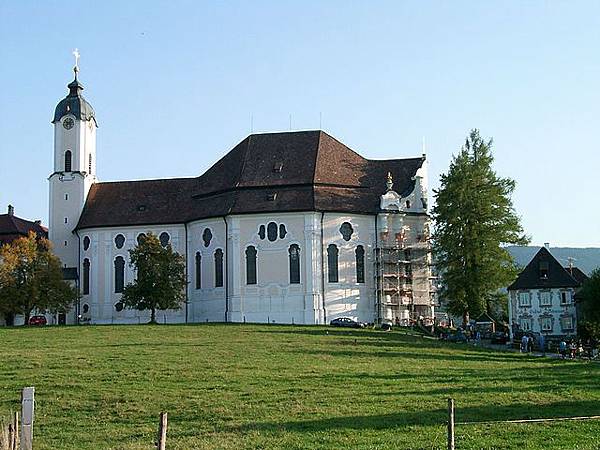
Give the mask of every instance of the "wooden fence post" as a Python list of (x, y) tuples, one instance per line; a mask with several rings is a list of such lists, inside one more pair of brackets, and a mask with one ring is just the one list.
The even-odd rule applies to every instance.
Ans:
[(19, 415), (16, 411), (11, 419), (12, 420), (8, 425), (8, 443), (7, 441), (8, 446), (8, 450), (18, 450), (18, 441), (19, 443), (18, 437), (19, 427), (18, 423), (19, 419)]
[(160, 417), (159, 429), (158, 450), (166, 450), (166, 441), (167, 429), (168, 419), (167, 412), (161, 412)]
[(454, 401), (452, 398), (448, 398), (448, 435), (447, 450), (455, 450), (454, 422)]
[(34, 414), (35, 394), (35, 387), (27, 387), (23, 388), (22, 395), (21, 429), (21, 445), (20, 450), (32, 450)]

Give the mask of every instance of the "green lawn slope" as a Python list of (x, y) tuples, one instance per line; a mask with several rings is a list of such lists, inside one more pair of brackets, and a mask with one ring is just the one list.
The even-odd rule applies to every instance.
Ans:
[[(169, 411), (168, 449), (432, 449), (445, 447), (446, 398), (450, 396), (457, 400), (456, 421), (465, 422), (600, 414), (600, 364), (564, 361), (483, 350), (470, 346), (447, 344), (401, 332), (351, 331), (313, 327), (206, 324), (185, 326), (101, 326), (21, 328), (0, 328), (0, 416), (18, 408), (21, 387), (33, 385), (36, 389), (35, 449), (152, 449), (160, 411)], [(456, 425), (457, 449), (600, 449), (600, 420), (529, 424)]]

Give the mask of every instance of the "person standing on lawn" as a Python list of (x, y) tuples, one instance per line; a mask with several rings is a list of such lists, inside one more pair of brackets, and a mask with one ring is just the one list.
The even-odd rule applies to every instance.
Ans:
[(525, 333), (522, 337), (521, 342), (521, 349), (520, 347), (521, 353), (526, 353), (527, 351), (528, 337)]
[(542, 334), (540, 334), (539, 340), (539, 344), (540, 350), (543, 356), (545, 356), (545, 336)]
[(567, 343), (564, 341), (566, 340), (561, 340), (561, 342), (559, 344), (559, 353), (562, 359), (563, 359), (566, 357), (567, 349)]

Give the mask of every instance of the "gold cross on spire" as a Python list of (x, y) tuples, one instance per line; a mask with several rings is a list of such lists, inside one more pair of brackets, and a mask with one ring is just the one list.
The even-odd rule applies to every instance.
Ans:
[(74, 71), (77, 73), (79, 70), (78, 64), (80, 56), (80, 54), (77, 48), (71, 53), (73, 54), (75, 58), (75, 62)]

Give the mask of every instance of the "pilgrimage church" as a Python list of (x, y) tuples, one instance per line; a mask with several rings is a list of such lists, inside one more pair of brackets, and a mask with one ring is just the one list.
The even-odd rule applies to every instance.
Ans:
[(152, 232), (165, 244), (186, 257), (187, 300), (180, 310), (157, 311), (157, 321), (168, 323), (203, 322), (237, 322), (323, 324), (340, 317), (349, 317), (360, 321), (405, 323), (414, 317), (433, 317), (434, 292), (430, 273), (429, 220), (427, 209), (427, 177), (425, 156), (385, 160), (368, 160), (322, 130), (253, 134), (241, 141), (204, 173), (196, 177), (137, 181), (100, 182), (96, 165), (97, 114), (83, 96), (76, 65), (74, 79), (68, 86), (68, 95), (57, 104), (52, 122), (54, 127), (54, 166), (49, 179), (49, 237), (65, 268), (63, 272), (79, 286), (81, 300), (66, 317), (66, 323), (143, 323), (149, 321), (149, 312), (126, 309), (120, 300), (124, 286), (136, 277), (127, 253), (145, 233)]

